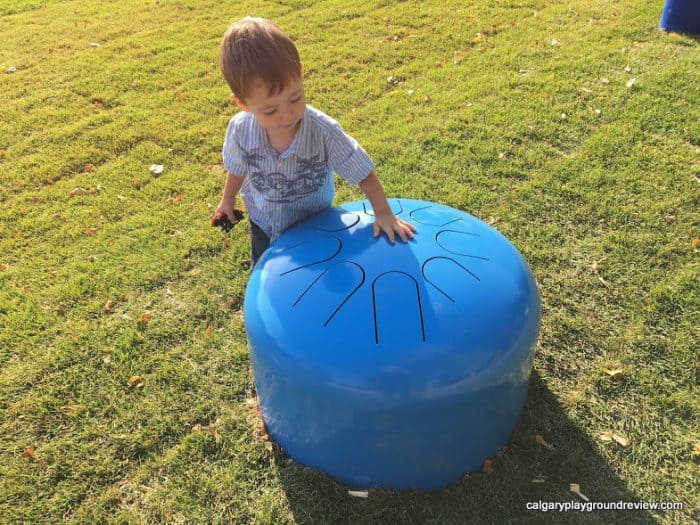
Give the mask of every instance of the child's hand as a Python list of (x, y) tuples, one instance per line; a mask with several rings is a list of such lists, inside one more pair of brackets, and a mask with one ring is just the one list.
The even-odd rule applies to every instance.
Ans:
[(219, 226), (224, 232), (230, 231), (243, 217), (242, 211), (237, 209), (232, 209), (230, 213), (228, 213), (224, 210), (219, 208), (211, 220), (211, 226), (215, 227)]
[(386, 234), (392, 244), (394, 245), (396, 233), (400, 237), (403, 242), (407, 242), (409, 238), (414, 238), (414, 233), (416, 229), (413, 225), (402, 220), (391, 213), (388, 214), (376, 215), (374, 225), (374, 238), (378, 237), (383, 232)]

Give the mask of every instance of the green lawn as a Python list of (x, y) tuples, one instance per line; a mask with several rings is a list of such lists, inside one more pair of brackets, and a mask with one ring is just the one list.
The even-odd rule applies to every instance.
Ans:
[[(312, 1), (111, 0), (3, 0), (0, 8), (0, 523), (382, 523), (693, 523), (700, 519), (699, 462), (700, 359), (700, 192), (700, 40), (657, 30), (663, 0)], [(296, 40), (304, 63), (307, 101), (339, 120), (373, 157), (388, 195), (438, 201), (490, 221), (518, 247), (530, 264), (540, 286), (543, 316), (528, 402), (510, 446), (493, 460), (493, 473), (476, 472), (440, 492), (370, 490), (368, 499), (350, 497), (345, 486), (289, 460), (264, 438), (252, 402), (254, 391), (241, 310), (248, 275), (249, 235), (245, 225), (226, 236), (208, 225), (223, 186), (220, 150), (226, 123), (235, 110), (217, 64), (218, 43), (229, 22), (248, 14), (273, 18)], [(525, 510), (527, 501), (576, 501), (570, 482), (593, 501), (683, 502), (683, 511), (606, 511), (560, 514)], [(358, 189), (339, 181), (337, 202), (363, 198)], [(165, 165), (161, 175), (149, 173), (151, 164)]]

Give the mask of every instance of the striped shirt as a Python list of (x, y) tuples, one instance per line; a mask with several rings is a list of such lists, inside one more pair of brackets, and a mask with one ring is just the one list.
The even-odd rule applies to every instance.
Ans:
[(344, 132), (338, 122), (317, 109), (307, 105), (301, 124), (292, 142), (284, 152), (279, 153), (270, 145), (265, 132), (256, 121), (252, 113), (240, 112), (229, 121), (223, 148), (224, 168), (232, 175), (246, 177), (240, 192), (252, 221), (258, 225), (273, 241), (287, 228), (308, 216), (331, 206), (335, 192), (333, 171), (352, 184), (359, 184), (374, 168), (374, 164), (365, 151), (355, 140)]

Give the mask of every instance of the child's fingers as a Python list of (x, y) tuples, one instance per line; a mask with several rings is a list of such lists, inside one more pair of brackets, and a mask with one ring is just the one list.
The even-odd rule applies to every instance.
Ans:
[(395, 242), (395, 234), (392, 228), (390, 227), (386, 227), (388, 228), (384, 229), (384, 232), (387, 236), (392, 244), (396, 243)]
[(410, 239), (412, 239), (415, 237), (414, 232), (416, 232), (416, 227), (411, 224), (404, 221), (401, 221), (402, 227), (403, 225), (403, 230)]
[(396, 229), (401, 239), (404, 243), (408, 242), (408, 240), (406, 232), (402, 224), (399, 223), (398, 227)]

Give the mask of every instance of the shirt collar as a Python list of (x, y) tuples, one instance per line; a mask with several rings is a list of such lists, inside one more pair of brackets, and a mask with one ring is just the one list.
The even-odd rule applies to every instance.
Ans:
[[(294, 155), (309, 156), (312, 143), (308, 136), (311, 131), (309, 106), (307, 105), (298, 131), (290, 145), (280, 158), (285, 158)], [(251, 132), (244, 136), (241, 145), (248, 151), (259, 148), (271, 148), (264, 130), (251, 113), (248, 118), (252, 119), (251, 128)]]

